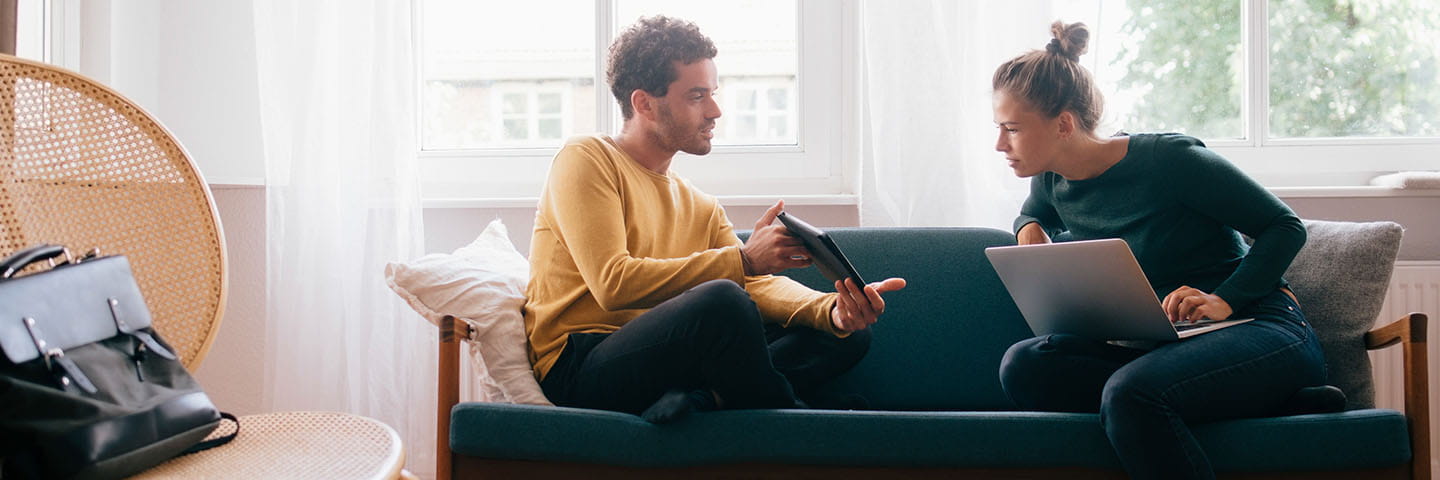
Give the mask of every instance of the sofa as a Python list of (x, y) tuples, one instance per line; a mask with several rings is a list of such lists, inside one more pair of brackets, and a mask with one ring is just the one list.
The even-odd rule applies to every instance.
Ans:
[[(438, 478), (669, 478), (1125, 478), (1095, 414), (1019, 411), (1002, 391), (996, 371), (1008, 346), (1033, 335), (982, 252), (986, 247), (1015, 244), (1010, 232), (986, 228), (842, 228), (829, 231), (866, 278), (905, 277), (909, 287), (887, 295), (887, 312), (873, 328), (872, 349), (857, 366), (825, 387), (835, 393), (858, 393), (868, 400), (872, 410), (737, 410), (700, 413), (670, 425), (651, 425), (635, 415), (564, 407), (458, 401), (458, 339), (468, 338), (463, 321), (441, 323)], [(1221, 478), (1429, 478), (1425, 315), (1416, 313), (1375, 326), (1401, 237), (1401, 226), (1394, 224), (1305, 221), (1310, 239), (1287, 273), (1305, 313), (1320, 334), (1333, 382), (1349, 394), (1346, 412), (1233, 420), (1195, 426), (1195, 431)], [(1405, 412), (1375, 408), (1368, 350), (1395, 345), (1404, 349)], [(813, 288), (826, 289), (828, 284), (813, 267), (784, 273)]]

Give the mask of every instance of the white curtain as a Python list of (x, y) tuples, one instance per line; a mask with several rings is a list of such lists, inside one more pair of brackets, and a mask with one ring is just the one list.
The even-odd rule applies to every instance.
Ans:
[(254, 4), (260, 107), (267, 173), (267, 287), (266, 406), (274, 411), (317, 410), (350, 412), (380, 420), (398, 431), (404, 443), (408, 470), (425, 477), (434, 475), (435, 369), (435, 329), (415, 315), (383, 283), (383, 265), (388, 261), (411, 259), (423, 252), (423, 236), (416, 167), (416, 83), (410, 0), (256, 0)]
[(861, 4), (862, 78), (862, 191), (861, 224), (869, 226), (990, 226), (1008, 230), (1028, 190), (1028, 180), (1017, 179), (994, 148), (997, 131), (992, 121), (991, 78), (999, 64), (1029, 50), (1043, 47), (1049, 38), (1048, 26), (1056, 14), (1052, 0), (1023, 0), (1008, 2), (966, 2), (947, 0), (866, 0)]

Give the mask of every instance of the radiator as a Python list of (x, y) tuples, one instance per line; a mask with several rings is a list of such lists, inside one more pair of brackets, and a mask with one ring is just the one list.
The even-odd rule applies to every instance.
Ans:
[[(1396, 265), (1385, 300), (1377, 321), (1377, 326), (1389, 323), (1408, 313), (1419, 312), (1427, 314), (1430, 320), (1427, 340), (1429, 363), (1429, 401), (1433, 419), (1440, 410), (1440, 326), (1433, 325), (1440, 317), (1440, 261), (1399, 261)], [(1403, 366), (1399, 347), (1370, 353), (1375, 372), (1376, 401), (1377, 407), (1403, 410)], [(1432, 447), (1431, 458), (1433, 475), (1440, 479), (1440, 442), (1433, 441), (1440, 438), (1440, 431), (1432, 421), (1431, 429)]]

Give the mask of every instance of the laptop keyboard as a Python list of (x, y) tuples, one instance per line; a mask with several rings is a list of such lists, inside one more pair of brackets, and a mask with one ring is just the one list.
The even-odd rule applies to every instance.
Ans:
[(1181, 322), (1172, 324), (1177, 332), (1181, 332), (1197, 328), (1203, 327), (1219, 322), (1215, 320), (1204, 319), (1191, 322)]

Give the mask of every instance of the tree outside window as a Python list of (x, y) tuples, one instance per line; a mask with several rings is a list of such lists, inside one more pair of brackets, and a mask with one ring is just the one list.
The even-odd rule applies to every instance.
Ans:
[[(1269, 98), (1268, 127), (1271, 138), (1440, 136), (1440, 35), (1440, 2), (1429, 0), (1270, 0), (1268, 4), (1268, 87)], [(1244, 2), (1237, 0), (1127, 0), (1130, 16), (1121, 29), (1129, 38), (1110, 64), (1123, 72), (1118, 85), (1137, 96), (1133, 108), (1121, 122), (1127, 129), (1139, 131), (1180, 131), (1207, 138), (1244, 138), (1241, 103), (1245, 66), (1241, 14)]]

